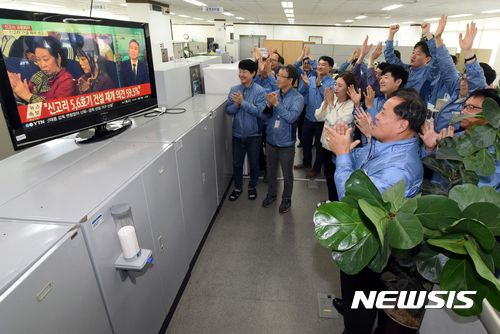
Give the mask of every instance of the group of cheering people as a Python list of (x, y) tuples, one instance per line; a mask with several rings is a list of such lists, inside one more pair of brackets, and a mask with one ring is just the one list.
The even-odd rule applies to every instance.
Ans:
[[(37, 71), (28, 79), (22, 79), (21, 74), (9, 71), (8, 74), (12, 90), (19, 104), (30, 104), (34, 103), (109, 90), (117, 88), (113, 80), (108, 73), (106, 62), (95, 39), (89, 38), (74, 34), (71, 43), (71, 51), (64, 47), (60, 40), (55, 37), (58, 35), (26, 39), (29, 43), (26, 58), (31, 61), (37, 66)], [(146, 64), (139, 60), (140, 52), (140, 43), (135, 39), (131, 39), (129, 43), (129, 60), (120, 62), (119, 75), (121, 88), (149, 82), (149, 74)], [(68, 61), (68, 54), (74, 54), (81, 68), (82, 75), (76, 79), (67, 69)]]
[[(460, 113), (473, 115), (482, 111), (482, 102), (489, 96), (500, 106), (500, 97), (492, 85), (497, 74), (486, 64), (479, 63), (471, 47), (478, 30), (474, 22), (467, 24), (465, 35), (459, 34), (459, 44), (465, 55), (465, 72), (459, 74), (442, 38), (448, 17), (443, 15), (433, 36), (430, 32), (430, 25), (426, 23), (420, 25), (427, 40), (418, 42), (414, 47), (409, 65), (403, 63), (394, 52), (393, 41), (399, 25), (391, 26), (384, 51), (380, 42), (372, 51), (367, 36), (353, 63), (351, 72), (338, 74), (334, 80), (330, 75), (333, 65), (332, 57), (321, 56), (316, 64), (307, 46), (295, 65), (273, 66), (280, 57), (277, 53), (270, 54), (267, 60), (259, 57), (258, 61), (244, 60), (239, 63), (239, 76), (241, 84), (231, 88), (225, 112), (234, 116), (233, 135), (234, 190), (229, 196), (229, 201), (235, 201), (243, 191), (242, 170), (246, 152), (250, 166), (249, 199), (254, 200), (257, 196), (255, 188), (259, 173), (259, 153), (263, 124), (267, 121), (265, 147), (267, 156), (268, 194), (261, 204), (267, 208), (277, 199), (276, 178), (278, 162), (282, 165), (284, 185), (279, 211), (283, 213), (290, 210), (293, 185), (293, 169), (309, 169), (308, 178), (318, 175), (323, 164), (328, 188), (328, 199), (322, 203), (341, 200), (345, 194), (345, 183), (354, 170), (361, 169), (366, 173), (381, 193), (403, 179), (406, 185), (405, 197), (413, 197), (418, 193), (424, 177), (424, 169), (420, 158), (437, 150), (437, 141), (455, 133), (469, 133), (472, 126), (488, 122), (470, 117), (450, 126), (453, 116)], [(380, 275), (366, 268), (357, 275), (349, 275), (341, 272), (342, 299), (334, 299), (334, 305), (344, 316), (345, 333), (371, 333), (376, 316), (376, 310), (350, 309), (356, 290), (370, 291), (378, 289)], [(427, 119), (427, 100), (436, 84), (444, 87), (450, 97), (434, 118)], [(301, 164), (293, 166), (298, 123), (302, 113), (305, 117), (299, 138), (303, 149), (303, 159)], [(500, 180), (500, 161), (496, 161), (496, 172), (490, 176), (480, 176), (479, 187), (487, 185), (499, 190)], [(375, 61), (384, 52), (385, 62), (375, 68)], [(431, 179), (446, 185), (435, 172)], [(311, 152), (314, 141), (316, 157), (313, 165)], [(368, 65), (363, 69), (363, 62), (369, 52)], [(298, 90), (292, 89), (298, 79)]]

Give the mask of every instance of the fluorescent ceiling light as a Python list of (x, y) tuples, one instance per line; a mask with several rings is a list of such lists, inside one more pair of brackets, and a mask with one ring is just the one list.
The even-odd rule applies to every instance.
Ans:
[(175, 15), (175, 13), (171, 12), (170, 11), (169, 15)]
[(424, 19), (424, 21), (427, 21), (440, 20), (440, 18), (427, 18), (429, 19)]
[(294, 14), (286, 14), (286, 17), (289, 18), (293, 18), (294, 16)]
[(402, 22), (402, 24), (413, 24), (417, 22), (414, 21), (408, 21), (406, 22)]
[(210, 23), (215, 23), (215, 21), (209, 20), (206, 21)]
[(470, 16), (473, 14), (461, 14), (457, 15), (449, 16), (448, 17), (452, 18), (456, 18)]
[(293, 2), (281, 2), (282, 7), (285, 8), (293, 8)]
[(244, 19), (243, 17), (235, 17), (235, 19), (241, 20), (245, 20)]
[(194, 5), (201, 6), (207, 6), (207, 5), (198, 1), (194, 0), (182, 0), (189, 3), (190, 3)]
[(396, 9), (397, 8), (404, 6), (401, 4), (396, 4), (394, 5), (389, 6), (381, 9), (383, 10), (387, 10), (387, 11)]
[(202, 20), (204, 19), (200, 18), (193, 17), (194, 20)]
[(123, 6), (127, 6), (126, 2), (124, 5), (123, 3), (119, 5)]
[(362, 15), (359, 16), (354, 18), (357, 19), (363, 19), (367, 17), (368, 16)]
[(496, 13), (500, 12), (500, 9), (496, 9), (498, 10), (483, 11), (480, 13)]
[(223, 15), (229, 16), (233, 16), (235, 15), (229, 12), (222, 12)]
[(190, 16), (184, 15), (178, 15), (179, 17), (190, 18)]
[(288, 14), (294, 13), (294, 10), (292, 9), (284, 9), (284, 12)]
[(256, 22), (250, 21), (247, 23), (252, 23), (252, 24)]
[(354, 20), (345, 20), (346, 23), (350, 23), (355, 21)]
[(43, 6), (56, 7), (64, 7), (66, 6), (56, 5), (49, 4), (43, 3), (31, 2), (31, 4), (39, 5)]

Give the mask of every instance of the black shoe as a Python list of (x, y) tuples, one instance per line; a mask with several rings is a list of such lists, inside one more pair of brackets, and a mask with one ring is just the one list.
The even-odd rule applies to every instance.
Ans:
[(262, 206), (265, 208), (267, 208), (277, 199), (277, 195), (276, 195), (272, 193), (268, 193), (266, 197), (262, 203)]
[(239, 196), (240, 194), (241, 196), (242, 191), (240, 190), (233, 190), (233, 192), (229, 195), (228, 200), (232, 202), (237, 200)]
[(332, 303), (335, 308), (338, 312), (339, 314), (343, 315), (343, 303), (342, 299), (338, 298), (334, 298), (332, 301)]
[(285, 198), (284, 199), (283, 197), (282, 202), (279, 208), (279, 212), (281, 213), (285, 213), (289, 211), (291, 207), (291, 199)]
[(248, 196), (249, 200), (255, 200), (257, 197), (257, 192), (255, 188), (253, 189), (249, 189), (248, 192)]

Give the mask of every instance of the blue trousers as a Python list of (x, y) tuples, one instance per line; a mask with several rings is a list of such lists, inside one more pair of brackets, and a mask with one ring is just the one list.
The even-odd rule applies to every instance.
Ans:
[[(303, 146), (303, 165), (307, 167), (312, 166), (312, 169), (320, 174), (323, 163), (323, 151), (321, 141), (321, 137), (323, 130), (324, 122), (311, 122), (306, 118), (303, 125), (301, 142)], [(316, 149), (316, 158), (313, 166), (312, 164), (312, 153), (313, 139), (314, 141), (314, 146)]]
[(233, 135), (232, 142), (233, 164), (234, 182), (235, 190), (243, 190), (243, 168), (245, 155), (248, 155), (248, 159), (250, 166), (250, 181), (247, 189), (253, 189), (256, 187), (260, 170), (259, 163), (259, 155), (261, 143), (261, 136), (256, 136), (244, 138), (238, 138)]

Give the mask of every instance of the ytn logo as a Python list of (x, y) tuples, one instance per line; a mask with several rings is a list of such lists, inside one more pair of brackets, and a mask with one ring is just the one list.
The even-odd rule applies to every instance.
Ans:
[[(460, 291), (457, 295), (456, 291), (432, 291), (427, 295), (427, 291), (410, 291), (407, 299), (408, 291), (383, 291), (379, 293), (376, 291), (370, 291), (368, 298), (366, 296), (363, 291), (356, 291), (354, 297), (352, 304), (352, 309), (358, 309), (360, 302), (363, 304), (366, 309), (372, 309), (374, 306), (378, 309), (393, 309), (396, 305), (395, 303), (397, 299), (397, 307), (401, 309), (419, 309), (424, 305), (426, 296), (437, 305), (426, 305), (425, 309), (439, 309), (445, 306), (448, 308), (463, 309), (468, 309), (472, 307), (474, 303), (472, 299), (465, 296), (468, 295), (475, 295), (478, 291)], [(464, 305), (452, 305), (455, 299), (455, 295), (457, 300), (464, 303)], [(448, 295), (448, 302), (438, 296), (440, 295)], [(388, 305), (385, 303), (390, 303), (394, 305)]]

